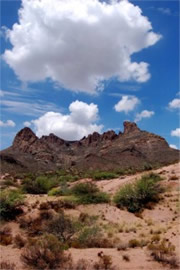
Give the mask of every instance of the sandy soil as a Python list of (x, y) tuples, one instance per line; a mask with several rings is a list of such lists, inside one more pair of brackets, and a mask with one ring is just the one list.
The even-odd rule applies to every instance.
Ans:
[[(128, 243), (129, 239), (148, 240), (152, 238), (152, 232), (158, 232), (161, 238), (167, 238), (176, 248), (176, 254), (179, 259), (180, 249), (180, 240), (179, 236), (180, 230), (179, 221), (179, 212), (180, 208), (179, 199), (180, 189), (178, 180), (173, 180), (172, 176), (175, 176), (180, 179), (180, 163), (169, 165), (154, 171), (155, 172), (160, 174), (165, 180), (161, 182), (168, 190), (163, 194), (163, 198), (152, 210), (146, 209), (143, 212), (142, 217), (138, 217), (124, 210), (120, 210), (112, 204), (80, 205), (73, 209), (65, 210), (66, 214), (75, 217), (79, 217), (80, 213), (87, 213), (90, 215), (98, 216), (98, 224), (101, 226), (107, 225), (107, 236), (110, 231), (112, 239), (119, 239), (120, 243)], [(117, 248), (105, 249), (99, 248), (75, 249), (73, 248), (69, 250), (75, 263), (80, 259), (86, 259), (91, 263), (98, 260), (98, 254), (101, 250), (106, 255), (111, 255), (113, 263), (117, 268), (118, 270), (125, 269), (131, 270), (135, 269), (138, 270), (142, 269), (149, 270), (165, 270), (171, 268), (153, 260), (149, 252), (146, 247), (138, 248), (127, 248), (127, 250), (117, 250)], [(139, 173), (131, 176), (124, 176), (116, 179), (100, 181), (97, 182), (98, 187), (102, 190), (111, 194), (114, 194), (123, 184), (134, 182), (143, 174)], [(0, 245), (0, 257), (1, 261), (8, 261), (16, 264), (16, 270), (22, 270), (27, 269), (22, 263), (20, 259), (21, 249), (14, 248), (13, 245), (4, 246)], [(39, 210), (31, 207), (36, 201), (43, 202), (51, 200), (58, 200), (59, 198), (50, 197), (45, 195), (27, 195), (25, 210), (26, 214), (34, 217), (38, 216)], [(23, 230), (19, 228), (19, 225), (16, 221), (7, 223), (12, 229), (13, 236), (19, 233), (24, 234)], [(129, 256), (130, 261), (126, 262), (123, 258), (124, 253)], [(5, 226), (7, 224), (1, 224), (1, 227)]]

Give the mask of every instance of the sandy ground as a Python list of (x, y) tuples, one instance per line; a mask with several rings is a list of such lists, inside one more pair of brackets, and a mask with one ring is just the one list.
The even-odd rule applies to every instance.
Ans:
[[(80, 213), (87, 213), (90, 215), (98, 216), (98, 222), (100, 226), (107, 225), (107, 234), (111, 231), (111, 237), (115, 239), (119, 239), (120, 243), (128, 243), (129, 239), (147, 240), (152, 238), (152, 231), (158, 232), (161, 238), (161, 239), (166, 238), (176, 247), (176, 254), (179, 259), (180, 249), (180, 243), (179, 232), (180, 234), (179, 213), (180, 208), (179, 199), (180, 189), (178, 180), (171, 180), (172, 176), (175, 176), (180, 179), (180, 163), (178, 163), (153, 171), (160, 174), (165, 179), (161, 183), (168, 189), (163, 195), (163, 199), (152, 210), (146, 209), (143, 212), (142, 217), (138, 217), (124, 210), (120, 210), (112, 204), (80, 205), (73, 209), (65, 210), (66, 214), (71, 216), (78, 217)], [(125, 269), (131, 270), (135, 269), (138, 270), (142, 269), (151, 270), (165, 270), (170, 268), (153, 260), (149, 252), (146, 247), (139, 248), (128, 248), (124, 251), (116, 248), (106, 249), (99, 248), (75, 249), (73, 248), (69, 250), (75, 263), (80, 259), (86, 259), (91, 263), (98, 260), (98, 254), (101, 250), (106, 255), (111, 255), (113, 263), (117, 268), (118, 270)], [(135, 174), (137, 175), (119, 177), (117, 179), (98, 181), (97, 184), (100, 189), (113, 195), (124, 184), (133, 182), (140, 177), (142, 173)], [(22, 263), (20, 259), (21, 250), (13, 247), (13, 245), (4, 246), (0, 245), (0, 257), (1, 261), (8, 261), (16, 264), (16, 270), (22, 270), (27, 269)], [(43, 195), (27, 195), (26, 200), (26, 207), (27, 215), (34, 216), (38, 215), (38, 210), (31, 207), (36, 201), (43, 202), (50, 200), (55, 200), (60, 199)], [(12, 228), (13, 236), (19, 233), (24, 234), (17, 222), (9, 222), (8, 225)], [(124, 253), (129, 256), (130, 261), (126, 262), (123, 258)], [(2, 223), (1, 227), (7, 225)]]

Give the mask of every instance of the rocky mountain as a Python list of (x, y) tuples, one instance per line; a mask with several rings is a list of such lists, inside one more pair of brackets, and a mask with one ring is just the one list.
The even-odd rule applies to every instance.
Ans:
[(170, 164), (179, 161), (180, 150), (171, 149), (165, 139), (157, 135), (139, 129), (135, 123), (126, 121), (124, 124), (124, 131), (117, 134), (113, 131), (108, 131), (102, 134), (95, 132), (85, 137), (78, 141), (66, 141), (52, 134), (38, 138), (31, 129), (26, 127), (17, 133), (12, 146), (0, 152), (1, 166), (1, 172), (22, 171), (40, 171), (55, 170), (59, 168), (67, 168), (74, 167), (80, 170), (108, 170), (132, 168), (139, 169), (143, 169), (144, 166), (149, 165), (153, 166)]

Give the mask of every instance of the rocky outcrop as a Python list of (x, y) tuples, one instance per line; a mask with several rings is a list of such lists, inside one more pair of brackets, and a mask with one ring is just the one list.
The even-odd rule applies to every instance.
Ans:
[(16, 149), (18, 149), (23, 152), (28, 152), (31, 145), (35, 143), (38, 139), (38, 138), (30, 128), (26, 127), (17, 133), (17, 134), (14, 139), (12, 147)]
[(126, 121), (122, 124), (124, 124), (124, 130), (123, 134), (126, 134), (124, 135), (129, 134), (133, 134), (139, 132), (140, 132), (140, 130), (137, 126), (137, 124), (133, 122)]
[(1, 151), (0, 156), (4, 172), (9, 171), (12, 166), (26, 170), (54, 170), (58, 168), (67, 168), (74, 166), (81, 170), (112, 170), (118, 168), (122, 169), (131, 167), (138, 169), (143, 168), (144, 164), (148, 164), (155, 166), (165, 165), (179, 160), (179, 150), (171, 149), (165, 139), (157, 135), (139, 129), (135, 123), (126, 121), (124, 124), (124, 131), (117, 134), (111, 130), (101, 134), (95, 132), (83, 138), (79, 141), (66, 141), (52, 134), (38, 138), (30, 128), (25, 128), (18, 132), (13, 142), (13, 145), (7, 149)]

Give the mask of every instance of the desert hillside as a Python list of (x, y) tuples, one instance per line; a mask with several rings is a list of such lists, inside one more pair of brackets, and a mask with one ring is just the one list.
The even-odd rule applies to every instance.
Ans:
[[(78, 179), (60, 170), (57, 174), (47, 174), (42, 176), (24, 175), (11, 176), (10, 174), (2, 174), (0, 181), (2, 190), (1, 195), (1, 226), (0, 233), (1, 269), (14, 269), (18, 270), (33, 269), (82, 269), (86, 270), (97, 269), (147, 269), (167, 269), (179, 267), (179, 194), (180, 162), (154, 170), (130, 175), (113, 176), (116, 178), (103, 180), (103, 178), (110, 178), (107, 173), (102, 174), (95, 177)], [(137, 199), (131, 197), (132, 187), (136, 190)], [(56, 183), (53, 188), (49, 183), (48, 179)]]

